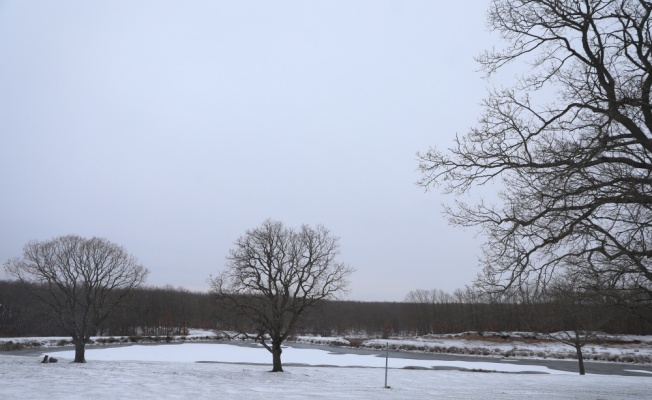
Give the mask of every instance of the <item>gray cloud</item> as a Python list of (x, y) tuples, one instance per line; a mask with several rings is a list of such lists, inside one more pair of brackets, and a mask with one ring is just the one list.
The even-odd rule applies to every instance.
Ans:
[(486, 86), (472, 58), (492, 44), (484, 29), (485, 1), (461, 10), (459, 5), (429, 1), (404, 2), (382, 1), (305, 2), (201, 1), (81, 1), (35, 2), (7, 1), (0, 3), (0, 188), (0, 260), (20, 255), (25, 242), (67, 234), (104, 237), (124, 246), (152, 271), (148, 284), (181, 286), (196, 290), (207, 290), (206, 278), (223, 266), (226, 253), (236, 238), (269, 217), (293, 226), (323, 224), (342, 240), (341, 260), (356, 268), (348, 298), (359, 300), (401, 300), (410, 289), (437, 288), (450, 291), (470, 282), (475, 275), (479, 243), (470, 232), (449, 227), (441, 214), (443, 197), (417, 189), (415, 152), (435, 144), (446, 147), (457, 133), (463, 133), (475, 122)]

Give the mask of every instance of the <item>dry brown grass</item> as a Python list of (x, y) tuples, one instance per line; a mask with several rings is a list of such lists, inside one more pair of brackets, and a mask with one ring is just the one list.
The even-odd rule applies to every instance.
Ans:
[(476, 332), (467, 332), (455, 338), (467, 340), (473, 340), (486, 342), (499, 343), (511, 343), (515, 341), (526, 343), (538, 343), (548, 341), (548, 339), (541, 338), (537, 337), (525, 337), (496, 334), (480, 334)]

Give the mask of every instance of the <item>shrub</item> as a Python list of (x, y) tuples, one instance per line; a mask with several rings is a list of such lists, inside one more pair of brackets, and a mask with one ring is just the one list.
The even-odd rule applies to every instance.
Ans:
[(20, 343), (14, 343), (13, 341), (9, 341), (4, 343), (0, 343), (0, 350), (5, 351), (7, 351), (21, 350), (25, 347)]
[(350, 346), (355, 347), (360, 347), (366, 340), (367, 339), (359, 338), (345, 338), (350, 344)]

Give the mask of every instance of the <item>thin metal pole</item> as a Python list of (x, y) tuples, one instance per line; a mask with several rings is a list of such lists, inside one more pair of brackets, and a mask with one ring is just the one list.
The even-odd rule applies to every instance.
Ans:
[(385, 388), (388, 388), (387, 383), (387, 378), (388, 364), (389, 346), (388, 342), (387, 341), (386, 348), (386, 357), (385, 374)]

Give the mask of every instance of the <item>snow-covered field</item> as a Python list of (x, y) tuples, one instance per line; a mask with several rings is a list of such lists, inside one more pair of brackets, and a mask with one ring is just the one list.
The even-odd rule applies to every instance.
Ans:
[[(87, 349), (87, 364), (71, 364), (74, 352), (68, 348), (51, 348), (23, 355), (0, 355), (0, 399), (115, 399), (119, 398), (150, 399), (161, 398), (316, 399), (510, 399), (537, 398), (556, 399), (648, 399), (652, 390), (652, 376), (577, 375), (525, 363), (502, 362), (500, 358), (486, 358), (486, 362), (449, 361), (397, 358), (389, 358), (388, 388), (384, 388), (385, 359), (376, 355), (331, 353), (327, 348), (306, 348), (286, 347), (283, 353), (285, 373), (270, 373), (271, 355), (261, 347), (243, 346), (236, 343), (182, 343), (165, 345), (136, 345)], [(44, 354), (56, 357), (60, 360), (55, 364), (39, 363)], [(478, 372), (435, 369), (451, 367), (500, 372)]]
[[(390, 369), (388, 376), (389, 389), (384, 389), (384, 370), (379, 368), (289, 367), (285, 373), (269, 373), (269, 366), (211, 363), (132, 361), (90, 361), (83, 365), (61, 362), (42, 366), (35, 357), (11, 356), (0, 356), (0, 398), (5, 399), (262, 399), (520, 399), (646, 399), (652, 392), (652, 379), (641, 377), (551, 374), (512, 374), (422, 370)], [(180, 346), (160, 346), (160, 352), (172, 355)]]

